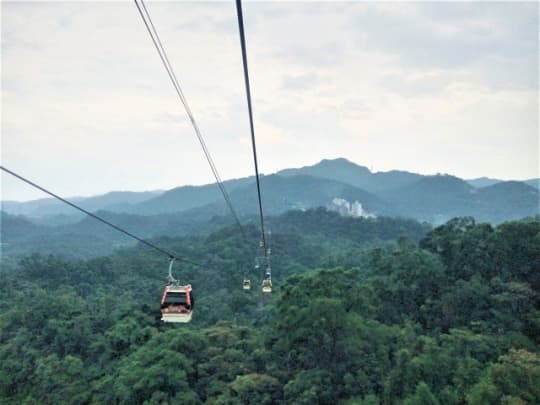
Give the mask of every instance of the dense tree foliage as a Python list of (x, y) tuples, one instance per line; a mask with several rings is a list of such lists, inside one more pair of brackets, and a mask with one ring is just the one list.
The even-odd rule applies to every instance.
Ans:
[[(425, 234), (418, 227), (403, 228), (403, 222), (346, 220), (320, 211), (287, 214), (282, 222), (274, 227), (273, 237), (275, 293), (263, 297), (256, 287), (248, 293), (241, 289), (241, 281), (247, 273), (255, 282), (260, 276), (251, 270), (254, 246), (247, 246), (235, 230), (227, 227), (208, 236), (177, 239), (163, 238), (158, 242), (206, 266), (176, 265), (181, 280), (192, 282), (197, 300), (193, 323), (186, 325), (164, 325), (159, 318), (159, 303), (167, 261), (142, 247), (121, 250), (109, 256), (85, 261), (68, 261), (56, 256), (28, 255), (11, 271), (1, 273), (0, 294), (0, 402), (8, 404), (57, 403), (234, 404), (540, 404), (540, 296), (540, 221), (534, 218), (498, 225), (475, 224), (471, 218), (457, 218)], [(248, 228), (248, 236), (255, 240), (256, 228)]]
[[(35, 224), (23, 216), (14, 216), (1, 211), (0, 218), (3, 261), (34, 253), (51, 254), (58, 254), (70, 259), (87, 259), (107, 255), (119, 248), (133, 246), (133, 239), (89, 217), (67, 225), (49, 226)], [(323, 207), (304, 212), (292, 211), (280, 216), (267, 218), (273, 230), (295, 237), (299, 234), (316, 236), (318, 246), (331, 236), (350, 246), (351, 240), (355, 245), (395, 239), (403, 234), (415, 240), (420, 240), (431, 227), (427, 224), (408, 219), (383, 217), (373, 218), (344, 218), (334, 212), (328, 212)], [(146, 238), (154, 238), (164, 234), (176, 237), (191, 235), (206, 236), (235, 222), (224, 209), (200, 214), (193, 212), (144, 216), (105, 212), (97, 212), (101, 217), (139, 236)], [(249, 224), (257, 224), (259, 220), (257, 216), (242, 216), (242, 222)], [(216, 214), (223, 211), (222, 216)]]

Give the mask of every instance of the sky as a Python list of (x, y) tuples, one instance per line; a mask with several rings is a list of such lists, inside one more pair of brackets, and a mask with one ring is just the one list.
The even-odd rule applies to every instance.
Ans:
[[(505, 179), (539, 178), (538, 2), (523, 3), (513, 2), (244, 2), (243, 6), (260, 172), (268, 174), (284, 168), (311, 165), (323, 159), (343, 157), (377, 172), (398, 169), (426, 174), (449, 173), (463, 178), (490, 177)], [(213, 182), (213, 177), (195, 135), (132, 1), (110, 2), (15, 2), (1, 1), (1, 88), (2, 92), (1, 151), (2, 165), (63, 196), (89, 196), (113, 190), (153, 190)], [(253, 166), (235, 2), (159, 2), (147, 0), (147, 6), (222, 179), (253, 175)], [(2, 173), (2, 200), (28, 200), (46, 196)]]

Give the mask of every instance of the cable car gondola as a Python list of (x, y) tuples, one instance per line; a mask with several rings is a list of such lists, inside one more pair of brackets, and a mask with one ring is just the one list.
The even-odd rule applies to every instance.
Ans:
[(162, 321), (176, 323), (187, 323), (191, 321), (192, 317), (194, 302), (192, 294), (192, 289), (191, 285), (179, 286), (181, 285), (170, 285), (166, 286), (162, 297), (161, 304)]
[(267, 293), (273, 292), (272, 291), (272, 284), (271, 279), (264, 279), (262, 282), (262, 292)]
[(161, 305), (161, 320), (165, 322), (178, 323), (187, 323), (191, 321), (193, 312), (194, 300), (192, 293), (192, 287), (190, 284), (186, 285), (179, 285), (178, 281), (172, 276), (172, 268), (175, 258), (171, 256), (169, 264), (168, 279), (169, 283), (165, 288), (162, 296)]
[(244, 279), (243, 282), (243, 289), (246, 290), (250, 290), (251, 288), (251, 281), (248, 279)]

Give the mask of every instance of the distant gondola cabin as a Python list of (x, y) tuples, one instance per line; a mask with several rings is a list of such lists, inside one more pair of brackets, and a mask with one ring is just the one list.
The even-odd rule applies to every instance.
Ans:
[(262, 282), (262, 290), (264, 293), (268, 293), (272, 292), (272, 283), (270, 279), (264, 279)]
[(191, 285), (179, 286), (170, 285), (165, 287), (161, 302), (161, 312), (162, 316), (161, 320), (165, 322), (182, 323), (190, 322), (192, 317), (194, 302)]

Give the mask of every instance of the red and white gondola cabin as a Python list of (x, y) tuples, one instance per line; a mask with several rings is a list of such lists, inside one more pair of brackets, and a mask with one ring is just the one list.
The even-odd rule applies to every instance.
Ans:
[(179, 286), (169, 285), (166, 286), (162, 297), (161, 304), (162, 321), (166, 322), (183, 323), (191, 322), (194, 303), (191, 285)]

